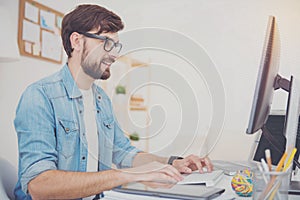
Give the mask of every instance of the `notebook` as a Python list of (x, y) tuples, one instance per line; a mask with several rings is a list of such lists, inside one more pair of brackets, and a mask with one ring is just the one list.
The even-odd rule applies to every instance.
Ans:
[(168, 198), (182, 199), (189, 200), (195, 199), (208, 200), (212, 199), (222, 194), (225, 190), (226, 189), (211, 187), (207, 187), (203, 185), (178, 185), (180, 184), (175, 185), (171, 188), (154, 188), (148, 187), (140, 183), (131, 183), (124, 186), (117, 188), (113, 189), (113, 191), (134, 195), (143, 195), (155, 197)]
[(194, 171), (192, 174), (184, 175), (184, 180), (177, 183), (178, 184), (182, 185), (189, 184), (204, 184), (207, 186), (213, 186), (222, 179), (223, 175), (223, 171), (221, 170), (215, 170), (211, 172), (199, 173), (198, 171)]

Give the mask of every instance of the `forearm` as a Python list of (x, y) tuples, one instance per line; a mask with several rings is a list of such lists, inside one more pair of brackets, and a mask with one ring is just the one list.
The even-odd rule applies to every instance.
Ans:
[(100, 172), (69, 172), (57, 170), (50, 170), (41, 174), (31, 181), (29, 182), (28, 187), (29, 192), (34, 199), (73, 199), (85, 197), (97, 194), (103, 192), (101, 191), (109, 190), (115, 187), (129, 182), (134, 181), (135, 177), (130, 174), (115, 170), (111, 170)]
[(167, 164), (168, 160), (168, 158), (167, 157), (163, 157), (157, 156), (153, 154), (142, 152), (139, 153), (134, 157), (133, 162), (133, 167), (135, 167), (149, 163), (155, 161), (159, 162), (163, 164)]

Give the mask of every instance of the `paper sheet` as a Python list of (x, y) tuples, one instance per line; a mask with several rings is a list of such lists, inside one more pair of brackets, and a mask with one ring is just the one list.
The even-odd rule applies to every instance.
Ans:
[(59, 61), (61, 60), (61, 56), (62, 52), (60, 36), (52, 33), (48, 31), (42, 31), (42, 57), (49, 58), (54, 60)]
[(50, 12), (44, 11), (46, 10), (41, 10), (40, 13), (40, 23), (41, 27), (46, 29), (53, 30), (53, 29), (55, 26), (55, 14)]
[(25, 41), (24, 43), (25, 45), (25, 52), (30, 53), (31, 55), (32, 51), (32, 44), (28, 42)]
[(27, 18), (27, 19), (32, 21), (33, 22), (38, 23), (38, 8), (31, 4), (27, 2), (25, 2), (25, 18)]
[(35, 43), (34, 45), (33, 43), (33, 55), (39, 56), (40, 55), (41, 47), (40, 49), (40, 44), (39, 43)]
[(22, 38), (23, 40), (35, 43), (38, 43), (40, 39), (40, 29), (39, 25), (33, 23), (26, 20), (23, 20), (23, 27)]
[(59, 16), (57, 16), (56, 21), (56, 25), (60, 30), (62, 27), (62, 20), (63, 18)]

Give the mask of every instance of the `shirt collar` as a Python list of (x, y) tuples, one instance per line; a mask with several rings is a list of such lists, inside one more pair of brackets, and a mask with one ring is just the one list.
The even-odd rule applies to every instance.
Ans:
[[(62, 69), (62, 76), (63, 82), (67, 92), (69, 98), (77, 98), (82, 96), (82, 94), (75, 81), (71, 73), (67, 64), (67, 62)], [(92, 89), (96, 94), (97, 95), (101, 95), (102, 97), (103, 91), (103, 90), (94, 83), (92, 85)]]
[(77, 98), (81, 96), (83, 96), (82, 95), (71, 73), (67, 64), (67, 62), (62, 69), (62, 76), (63, 82), (67, 92), (69, 98)]

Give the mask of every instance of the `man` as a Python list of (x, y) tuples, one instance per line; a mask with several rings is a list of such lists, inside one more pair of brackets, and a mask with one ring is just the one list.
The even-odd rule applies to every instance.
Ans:
[[(65, 50), (68, 56), (68, 62), (60, 71), (29, 86), (21, 97), (16, 113), (14, 124), (18, 135), (19, 155), (19, 180), (16, 186), (15, 193), (17, 199), (77, 199), (87, 197), (91, 199), (105, 190), (109, 190), (117, 186), (131, 182), (148, 182), (157, 186), (162, 186), (175, 183), (183, 179), (180, 173), (189, 173), (198, 169), (201, 173), (205, 165), (211, 171), (212, 165), (209, 159), (191, 155), (183, 159), (169, 159), (142, 152), (132, 146), (119, 127), (113, 113), (110, 100), (101, 88), (94, 84), (95, 80), (110, 78), (110, 66), (116, 59), (121, 48), (118, 38), (118, 31), (123, 30), (123, 24), (119, 16), (97, 5), (81, 5), (65, 16), (62, 23), (62, 39)], [(116, 170), (111, 168), (112, 163), (123, 170)], [(138, 171), (143, 173), (130, 173)]]

